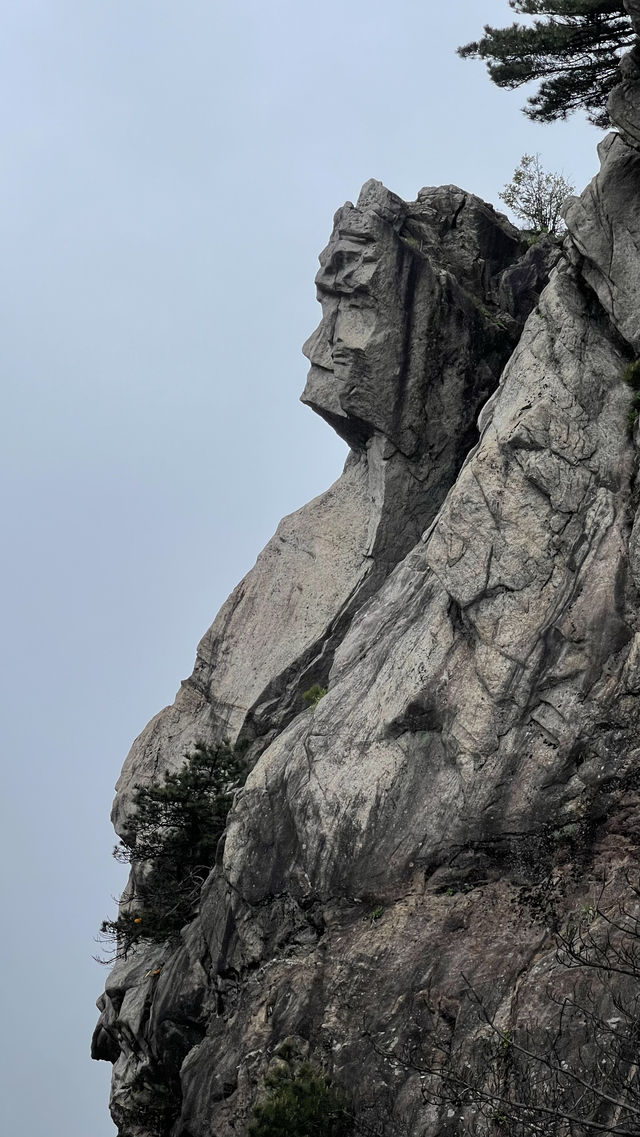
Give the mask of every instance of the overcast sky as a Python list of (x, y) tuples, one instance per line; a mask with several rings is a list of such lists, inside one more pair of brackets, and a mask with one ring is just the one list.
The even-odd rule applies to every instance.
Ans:
[(457, 60), (454, 48), (479, 33), (482, 22), (511, 22), (507, 0), (458, 0), (445, 6), (423, 0), (74, 0), (2, 0), (0, 25), (1, 299), (3, 557), (1, 563), (4, 716), (2, 1011), (0, 1130), (9, 1137), (109, 1137), (115, 1132), (107, 1112), (108, 1066), (89, 1062), (88, 1047), (105, 972), (92, 959), (97, 924), (113, 910), (122, 872), (110, 859), (113, 836), (108, 821), (114, 783), (131, 741), (191, 670), (197, 643), (229, 591), (251, 565), (281, 517), (327, 487), (340, 471), (346, 448), (298, 399), (307, 369), (299, 347), (319, 321), (312, 279), (336, 209), (372, 176), (408, 199), (422, 186), (453, 182), (494, 202), (524, 152), (540, 152), (544, 164), (584, 185), (595, 172), (598, 132), (577, 118), (553, 127), (533, 126), (518, 112), (524, 94), (499, 92), (479, 64)]

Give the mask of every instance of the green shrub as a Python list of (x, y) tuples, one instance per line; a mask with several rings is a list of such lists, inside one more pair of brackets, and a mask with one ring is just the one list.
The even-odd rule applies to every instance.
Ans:
[(640, 359), (636, 359), (627, 366), (623, 374), (623, 381), (635, 391), (640, 391)]
[(114, 957), (125, 957), (133, 944), (141, 940), (163, 942), (175, 935), (195, 915), (201, 887), (215, 861), (216, 851), (236, 789), (243, 782), (246, 771), (242, 757), (226, 742), (212, 748), (198, 745), (178, 772), (165, 774), (162, 782), (137, 787), (133, 800), (136, 810), (132, 823), (132, 834), (121, 840), (114, 850), (115, 859), (132, 865), (133, 870), (127, 907), (116, 919), (103, 921), (100, 931), (105, 940), (114, 944)]
[(631, 399), (627, 420), (630, 435), (632, 434), (640, 411), (640, 359), (636, 359), (627, 366), (623, 374), (623, 380), (631, 389), (633, 393)]
[(316, 682), (307, 690), (302, 694), (302, 698), (306, 705), (312, 709), (316, 707), (320, 701), (327, 693), (327, 689)]
[(323, 1074), (308, 1063), (304, 1063), (295, 1074), (291, 1071), (274, 1073), (267, 1080), (268, 1093), (266, 1099), (254, 1108), (254, 1120), (248, 1128), (249, 1137), (348, 1137), (354, 1132), (354, 1122), (347, 1098), (339, 1089), (331, 1084)]

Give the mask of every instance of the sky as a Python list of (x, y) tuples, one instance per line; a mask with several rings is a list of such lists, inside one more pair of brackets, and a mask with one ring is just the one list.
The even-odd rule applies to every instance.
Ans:
[(555, 126), (532, 125), (519, 111), (525, 95), (493, 88), (481, 64), (457, 59), (454, 47), (479, 35), (482, 23), (507, 24), (513, 19), (506, 0), (459, 0), (447, 6), (409, 0), (102, 0), (4, 0), (0, 4), (1, 371), (0, 478), (4, 539), (0, 570), (4, 742), (2, 812), (2, 942), (0, 1131), (12, 1137), (113, 1137), (107, 1106), (109, 1066), (89, 1061), (88, 1047), (106, 971), (92, 960), (99, 921), (113, 914), (123, 872), (110, 858), (114, 837), (108, 820), (115, 779), (132, 740), (192, 670), (197, 642), (284, 515), (324, 490), (340, 473), (347, 451), (327, 425), (298, 403), (307, 370), (299, 348), (319, 321), (313, 279), (336, 209), (373, 176), (408, 200), (424, 185), (455, 183), (495, 203), (523, 153), (533, 153), (582, 188), (596, 171), (599, 133), (578, 116)]

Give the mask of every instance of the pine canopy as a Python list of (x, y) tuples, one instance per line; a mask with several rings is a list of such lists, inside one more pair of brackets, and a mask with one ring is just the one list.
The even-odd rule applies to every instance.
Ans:
[(215, 861), (217, 848), (235, 792), (248, 773), (240, 751), (224, 742), (212, 747), (197, 745), (178, 771), (166, 773), (162, 781), (137, 787), (133, 800), (135, 807), (131, 835), (121, 841), (113, 852), (117, 860), (131, 864), (134, 870), (127, 889), (127, 906), (115, 920), (102, 921), (101, 933), (107, 943), (115, 943), (113, 958), (125, 958), (132, 945), (141, 940), (163, 942), (175, 935), (194, 916), (202, 885)]
[(540, 80), (538, 90), (527, 101), (524, 111), (532, 120), (546, 122), (565, 118), (576, 109), (584, 109), (593, 125), (604, 127), (608, 125), (606, 104), (609, 93), (618, 80), (618, 65), (621, 53), (633, 43), (634, 33), (622, 0), (509, 0), (509, 6), (518, 14), (534, 18), (527, 24), (515, 23), (505, 28), (484, 27), (484, 36), (479, 40), (460, 47), (457, 53), (464, 58), (479, 58), (486, 61), (490, 77), (498, 86), (513, 89), (533, 80)]

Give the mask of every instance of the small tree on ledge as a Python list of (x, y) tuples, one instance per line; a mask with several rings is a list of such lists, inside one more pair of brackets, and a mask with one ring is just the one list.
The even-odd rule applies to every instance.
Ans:
[(290, 1069), (273, 1073), (267, 1079), (267, 1097), (255, 1106), (253, 1119), (248, 1128), (249, 1137), (330, 1137), (350, 1137), (354, 1132), (354, 1119), (348, 1100), (342, 1091), (326, 1079), (321, 1070), (315, 1068), (309, 1063), (305, 1063), (295, 1072)]
[(122, 839), (114, 851), (115, 859), (133, 866), (132, 877), (127, 889), (127, 906), (116, 919), (103, 921), (100, 930), (103, 939), (113, 945), (112, 958), (124, 958), (137, 941), (163, 942), (177, 934), (196, 912), (201, 887), (214, 864), (217, 846), (224, 829), (235, 791), (244, 781), (246, 770), (242, 757), (228, 744), (222, 743), (212, 749), (199, 744), (178, 772), (165, 774), (162, 782), (137, 787), (133, 800), (137, 811), (132, 820), (132, 835)]
[(547, 233), (557, 235), (562, 229), (561, 209), (567, 197), (573, 193), (574, 187), (561, 174), (544, 172), (538, 156), (524, 154), (511, 180), (499, 196), (518, 218), (524, 221), (537, 233)]

